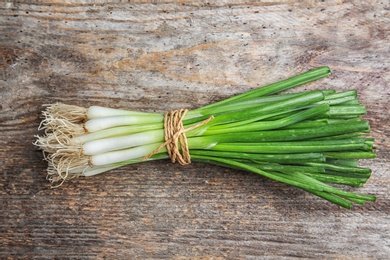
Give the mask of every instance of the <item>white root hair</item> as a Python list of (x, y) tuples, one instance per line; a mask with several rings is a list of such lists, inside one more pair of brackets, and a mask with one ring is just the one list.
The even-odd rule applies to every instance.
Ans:
[(72, 123), (81, 123), (86, 121), (87, 119), (87, 113), (88, 109), (86, 108), (74, 105), (70, 105), (61, 103), (55, 103), (53, 104), (46, 104), (46, 109), (43, 113), (44, 116), (48, 115), (54, 118), (67, 120), (68, 121)]
[(83, 154), (81, 149), (76, 149), (70, 148), (66, 149), (60, 149), (53, 153), (48, 154), (45, 158), (48, 162), (47, 175), (47, 179), (53, 183), (60, 182), (59, 184), (54, 186), (55, 187), (62, 185), (64, 181), (77, 177), (81, 176), (83, 171), (89, 167), (90, 157), (83, 155)]
[(82, 124), (78, 123), (74, 123), (69, 121), (65, 119), (62, 119), (56, 118), (49, 114), (47, 114), (40, 124), (38, 130), (42, 130), (46, 133), (44, 134), (49, 134), (53, 133), (57, 135), (59, 135), (63, 134), (68, 135), (72, 137), (74, 137), (85, 133), (85, 130)]
[[(38, 130), (44, 131), (44, 136), (37, 136), (34, 145), (38, 146), (43, 151), (45, 160), (48, 162), (47, 175), (47, 179), (53, 183), (60, 182), (56, 187), (60, 186), (66, 180), (80, 176), (84, 170), (79, 169), (86, 169), (89, 165), (89, 157), (84, 155), (81, 144), (75, 142), (74, 138), (86, 133), (83, 124), (87, 119), (87, 109), (82, 107), (57, 103), (55, 104), (46, 105), (46, 110), (42, 112), (44, 118), (40, 124)], [(73, 170), (78, 169), (76, 172)]]

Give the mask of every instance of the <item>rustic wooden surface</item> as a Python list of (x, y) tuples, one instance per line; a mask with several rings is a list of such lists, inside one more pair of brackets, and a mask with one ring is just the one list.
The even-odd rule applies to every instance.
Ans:
[[(252, 258), (386, 259), (390, 254), (390, 220), (389, 171), (390, 141), (388, 108), (390, 104), (390, 22), (388, 1), (300, 1), (269, 1), (247, 4), (243, 1), (209, 1), (131, 1), (125, 4), (114, 1), (37, 1), (0, 2), (0, 258), (69, 258), (92, 259), (110, 257), (117, 259), (245, 259)], [(196, 163), (183, 167), (165, 161), (128, 166), (93, 178), (81, 178), (68, 182), (58, 189), (50, 189), (45, 177), (45, 166), (41, 153), (32, 144), (40, 118), (41, 104), (59, 101), (86, 106), (94, 104), (135, 110), (158, 111), (182, 107), (193, 108), (323, 65), (331, 66), (332, 76), (299, 89), (334, 88), (340, 90), (356, 88), (368, 110), (367, 118), (372, 124), (372, 136), (376, 138), (378, 159), (360, 163), (373, 169), (373, 176), (361, 192), (376, 195), (379, 201), (345, 210), (297, 189), (249, 173)]]

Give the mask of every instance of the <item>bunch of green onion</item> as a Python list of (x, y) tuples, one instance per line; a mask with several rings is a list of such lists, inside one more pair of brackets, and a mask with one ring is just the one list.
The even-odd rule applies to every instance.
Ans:
[[(329, 67), (321, 67), (288, 79), (253, 90), (201, 108), (189, 111), (182, 120), (183, 128), (189, 128), (213, 116), (208, 123), (188, 131), (186, 135), (192, 161), (203, 162), (249, 171), (275, 180), (295, 186), (343, 207), (350, 208), (352, 203), (363, 204), (367, 201), (374, 201), (376, 197), (342, 190), (328, 184), (341, 184), (356, 187), (362, 187), (370, 176), (372, 170), (357, 166), (357, 159), (374, 158), (373, 146), (374, 140), (363, 136), (370, 131), (368, 122), (358, 118), (366, 112), (365, 107), (358, 102), (356, 90), (337, 92), (333, 90), (318, 90), (293, 93), (277, 93), (324, 77), (330, 74)], [(164, 114), (130, 111), (94, 106), (87, 108), (58, 103), (47, 105), (40, 128), (45, 133), (37, 138), (35, 144), (43, 150), (48, 164), (48, 180), (62, 184), (65, 180), (78, 176), (91, 176), (129, 164), (169, 158), (165, 147), (157, 151), (154, 150), (164, 142)], [(146, 159), (153, 151), (157, 152)]]

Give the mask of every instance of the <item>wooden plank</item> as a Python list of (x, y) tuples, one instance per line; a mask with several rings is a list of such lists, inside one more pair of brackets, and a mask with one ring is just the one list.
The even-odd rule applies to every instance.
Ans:
[[(389, 183), (390, 150), (388, 109), (389, 105), (390, 16), (386, 2), (335, 1), (326, 2), (304, 1), (267, 1), (249, 4), (243, 2), (213, 1), (208, 4), (192, 1), (135, 1), (131, 4), (121, 4), (116, 1), (24, 1), (0, 3), (0, 145), (0, 250), (0, 258), (71, 258), (92, 259), (108, 257), (138, 259), (183, 259), (296, 258), (385, 259), (390, 254)], [(332, 88), (343, 90), (354, 88), (358, 90), (360, 99), (368, 108), (367, 118), (372, 126), (371, 136), (376, 138), (378, 159), (360, 162), (373, 170), (373, 176), (360, 192), (377, 195), (377, 202), (345, 210), (296, 189), (244, 172), (196, 163), (183, 167), (165, 161), (128, 166), (93, 178), (81, 178), (68, 182), (57, 189), (50, 189), (45, 177), (45, 165), (40, 152), (32, 145), (38, 124), (42, 104), (60, 101), (84, 106), (99, 105), (145, 111), (164, 111), (177, 108), (195, 108), (321, 65), (329, 65), (334, 73), (328, 78), (297, 90)]]

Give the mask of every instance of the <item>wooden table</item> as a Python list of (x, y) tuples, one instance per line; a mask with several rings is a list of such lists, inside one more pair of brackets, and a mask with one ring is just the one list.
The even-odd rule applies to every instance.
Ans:
[[(0, 3), (0, 220), (0, 258), (161, 259), (248, 259), (312, 258), (325, 259), (388, 259), (390, 252), (390, 218), (389, 173), (390, 141), (388, 108), (390, 104), (390, 24), (388, 1), (296, 1), (268, 1), (246, 4), (244, 0), (230, 1), (131, 1), (125, 4), (118, 1), (77, 1), (31, 0)], [(360, 101), (368, 107), (367, 117), (372, 127), (371, 136), (376, 138), (378, 159), (360, 162), (373, 169), (373, 176), (360, 192), (377, 195), (378, 201), (346, 210), (297, 189), (249, 173), (196, 163), (184, 167), (164, 161), (127, 166), (99, 176), (72, 180), (53, 190), (45, 178), (46, 165), (40, 152), (32, 145), (39, 123), (42, 104), (60, 101), (81, 106), (98, 105), (144, 111), (164, 111), (177, 108), (195, 108), (322, 65), (331, 66), (333, 73), (329, 78), (301, 87), (297, 90), (333, 88), (339, 90), (358, 89)]]

